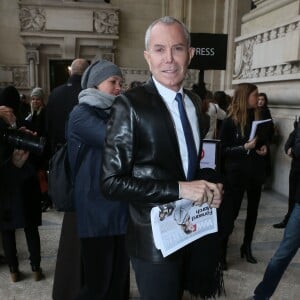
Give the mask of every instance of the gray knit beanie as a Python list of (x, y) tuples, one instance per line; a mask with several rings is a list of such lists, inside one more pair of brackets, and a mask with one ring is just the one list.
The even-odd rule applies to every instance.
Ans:
[(108, 78), (112, 76), (118, 76), (123, 77), (122, 73), (119, 67), (112, 63), (112, 62), (105, 60), (100, 60), (96, 61), (87, 68), (82, 76), (81, 85), (83, 89), (97, 87), (100, 83), (104, 81)]
[(38, 87), (37, 87), (33, 89), (31, 93), (31, 97), (36, 97), (42, 100), (43, 100), (44, 96), (44, 92), (42, 88)]

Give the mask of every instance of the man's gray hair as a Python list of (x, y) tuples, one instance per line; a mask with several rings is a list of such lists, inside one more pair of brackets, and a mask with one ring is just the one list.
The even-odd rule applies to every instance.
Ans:
[(148, 50), (149, 50), (150, 35), (152, 29), (156, 24), (161, 23), (168, 25), (176, 23), (180, 25), (184, 33), (184, 35), (186, 39), (188, 47), (190, 47), (190, 35), (189, 31), (184, 23), (180, 21), (173, 17), (169, 16), (165, 16), (163, 17), (158, 19), (151, 23), (147, 30), (146, 29), (145, 38), (145, 49)]
[(70, 71), (71, 75), (82, 75), (89, 65), (89, 62), (85, 59), (80, 58), (73, 60)]

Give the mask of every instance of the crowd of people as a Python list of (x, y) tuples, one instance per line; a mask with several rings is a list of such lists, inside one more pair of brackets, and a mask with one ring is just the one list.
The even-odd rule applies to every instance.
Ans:
[[(183, 23), (171, 17), (164, 17), (154, 21), (146, 30), (144, 57), (152, 74), (147, 82), (133, 82), (126, 91), (122, 90), (123, 76), (119, 66), (105, 60), (97, 60), (91, 63), (81, 58), (74, 59), (70, 68), (70, 77), (67, 83), (54, 89), (46, 102), (44, 89), (37, 87), (31, 91), (30, 101), (13, 86), (5, 87), (0, 93), (0, 135), (10, 130), (17, 130), (46, 138), (45, 150), (40, 157), (2, 139), (0, 151), (0, 227), (4, 257), (0, 261), (8, 265), (12, 281), (16, 282), (23, 279), (19, 268), (15, 235), (15, 229), (24, 228), (33, 276), (37, 282), (45, 277), (41, 267), (41, 248), (38, 228), (41, 224), (42, 210), (46, 211), (52, 204), (47, 194), (47, 171), (49, 158), (66, 142), (74, 184), (74, 199), (76, 211), (64, 213), (53, 285), (53, 299), (120, 300), (129, 299), (129, 260), (133, 266), (140, 295), (142, 300), (180, 300), (185, 290), (204, 299), (224, 293), (223, 274), (230, 266), (227, 260), (227, 247), (246, 192), (247, 198), (247, 212), (240, 254), (248, 263), (257, 264), (251, 248), (256, 224), (262, 188), (271, 169), (270, 144), (274, 133), (273, 125), (269, 126), (268, 139), (249, 138), (253, 121), (272, 119), (266, 93), (260, 93), (256, 85), (249, 83), (237, 84), (232, 98), (222, 91), (211, 92), (195, 84), (192, 91), (183, 87), (188, 67), (194, 54), (188, 30)], [(163, 206), (180, 199), (188, 199), (194, 205), (206, 204), (218, 210), (219, 231), (192, 242), (167, 257), (163, 257), (153, 241), (150, 216), (152, 207)], [(297, 231), (300, 219), (299, 192), (300, 125), (295, 121), (295, 127), (285, 145), (286, 154), (292, 158), (290, 176), (289, 204), (288, 211), (282, 222), (274, 224), (275, 228), (286, 228), (282, 242), (268, 265), (262, 281), (255, 290), (252, 299), (269, 299), (274, 292), (286, 268), (300, 246), (300, 236)], [(204, 138), (220, 140), (221, 160), (219, 170), (199, 169)]]

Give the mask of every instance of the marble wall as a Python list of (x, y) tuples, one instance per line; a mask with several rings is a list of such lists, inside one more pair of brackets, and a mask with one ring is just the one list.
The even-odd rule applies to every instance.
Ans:
[(251, 82), (255, 84), (259, 87), (259, 91), (264, 92), (268, 95), (271, 111), (277, 130), (277, 134), (276, 143), (272, 145), (272, 152), (273, 174), (270, 184), (273, 189), (282, 194), (288, 195), (288, 178), (290, 167), (290, 159), (284, 153), (284, 144), (289, 134), (292, 130), (295, 117), (300, 115), (300, 1), (290, 0), (256, 0), (257, 8), (242, 16), (241, 35), (235, 39), (235, 56), (233, 78), (232, 82), (233, 86), (241, 82)]

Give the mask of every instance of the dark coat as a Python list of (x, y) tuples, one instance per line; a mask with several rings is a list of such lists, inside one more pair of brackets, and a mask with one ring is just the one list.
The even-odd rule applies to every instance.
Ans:
[[(292, 152), (294, 157), (293, 159), (298, 162), (296, 162), (297, 166), (299, 166), (300, 156), (300, 122), (298, 122), (298, 125), (296, 129), (295, 130), (295, 142), (292, 148)], [(297, 203), (300, 203), (300, 177), (299, 170), (297, 167), (297, 175), (298, 177), (297, 188), (296, 190), (294, 199), (295, 199)]]
[[(161, 253), (154, 245), (150, 219), (150, 211), (154, 206), (178, 200), (179, 196), (178, 181), (185, 181), (185, 174), (183, 169), (177, 137), (172, 117), (166, 105), (156, 89), (151, 78), (146, 84), (128, 91), (116, 99), (113, 106), (109, 123), (103, 162), (103, 175), (102, 182), (105, 195), (111, 199), (129, 200), (130, 216), (128, 234), (128, 242), (130, 255), (147, 260), (158, 261), (164, 260)], [(199, 97), (188, 90), (184, 90), (194, 104), (199, 117), (201, 101)], [(201, 118), (198, 118), (198, 127), (201, 131), (200, 135), (203, 137), (205, 128), (201, 125)], [(171, 259), (172, 255), (164, 259)]]
[[(37, 170), (30, 160), (30, 159), (26, 161), (22, 168), (18, 168), (14, 166), (11, 160), (11, 156), (13, 149), (8, 145), (1, 142), (0, 165), (1, 163), (0, 172), (0, 230), (21, 228), (41, 225), (41, 195), (37, 175)], [(6, 126), (1, 123), (1, 127)]]
[(42, 108), (39, 113), (30, 113), (30, 115), (26, 118), (26, 122), (25, 126), (32, 131), (37, 133), (38, 136), (45, 136), (46, 132), (45, 128), (46, 122), (45, 108)]
[[(300, 136), (300, 134), (298, 131), (300, 130), (299, 127), (295, 126), (297, 127), (290, 133), (288, 138), (284, 146), (284, 147), (286, 154), (289, 148), (293, 149), (292, 150), (292, 152), (291, 169), (292, 169), (300, 171), (300, 155), (296, 156), (296, 152), (299, 150), (300, 144), (296, 147), (296, 136), (298, 133), (298, 140)], [(299, 139), (298, 142), (299, 144)]]
[(57, 144), (64, 144), (66, 140), (65, 139), (65, 127), (69, 114), (75, 105), (78, 104), (78, 95), (82, 89), (81, 86), (81, 75), (72, 75), (69, 79), (67, 83), (57, 87), (53, 89), (48, 99), (48, 102), (46, 108), (46, 129), (47, 133), (48, 141), (50, 145), (51, 153), (55, 152)]
[[(77, 229), (76, 214), (68, 211), (64, 216), (58, 250), (57, 261), (53, 283), (53, 299), (56, 300), (75, 299), (84, 281), (83, 274), (83, 268), (81, 260), (80, 241), (78, 235)], [(46, 107), (46, 126), (47, 136), (50, 148), (49, 151), (51, 156), (57, 149), (57, 144), (65, 144), (65, 129), (69, 114), (75, 105), (78, 104), (78, 96), (81, 90), (81, 75), (72, 75), (69, 79), (67, 83), (53, 89), (48, 99), (48, 103)]]
[(236, 183), (239, 182), (250, 182), (253, 184), (263, 184), (266, 178), (267, 166), (267, 162), (266, 157), (258, 155), (255, 150), (247, 151), (244, 149), (244, 145), (249, 139), (251, 124), (254, 119), (252, 112), (249, 112), (250, 116), (246, 125), (244, 135), (243, 137), (239, 126), (235, 125), (234, 121), (229, 117), (223, 120), (220, 136), (221, 142), (221, 156), (223, 171), (228, 181)]
[(71, 113), (68, 124), (68, 149), (71, 168), (74, 173), (76, 163), (83, 158), (76, 175), (74, 193), (79, 237), (83, 238), (90, 237), (97, 237), (126, 234), (127, 229), (127, 203), (121, 202), (114, 202), (106, 200), (103, 195), (100, 188), (100, 176), (102, 160), (102, 156), (106, 131), (106, 125), (109, 115), (102, 109), (86, 104), (78, 104)]

